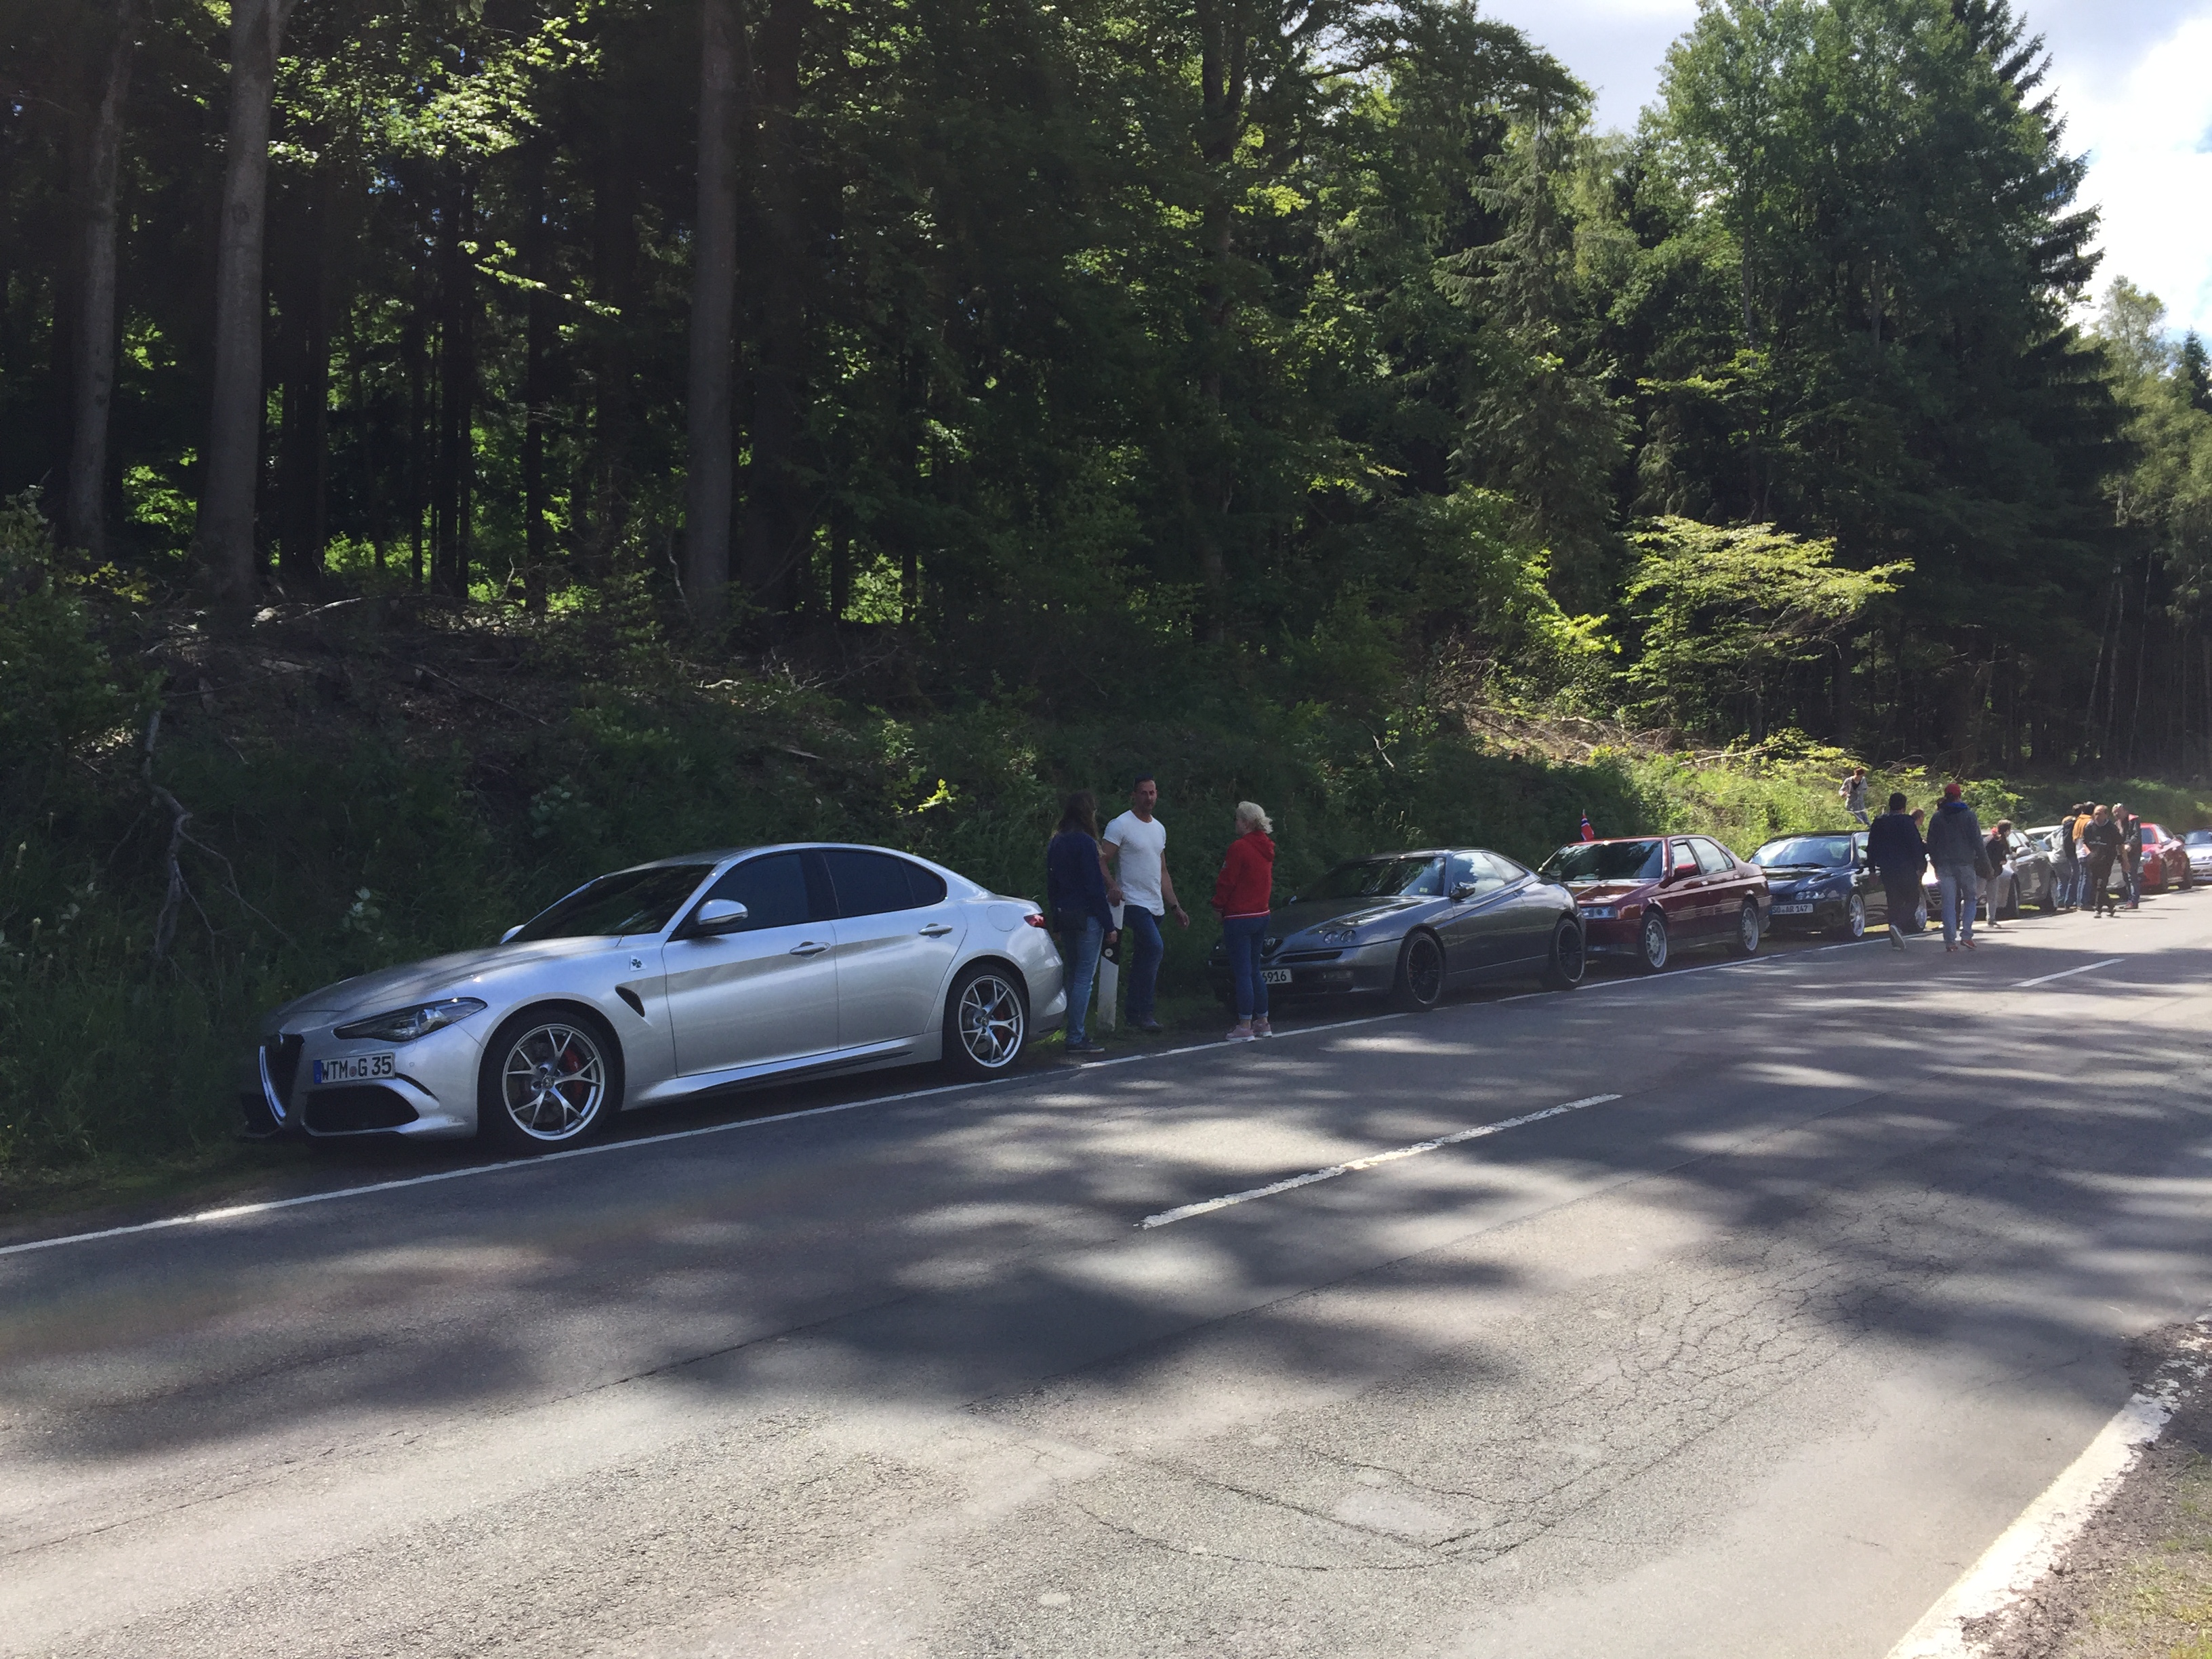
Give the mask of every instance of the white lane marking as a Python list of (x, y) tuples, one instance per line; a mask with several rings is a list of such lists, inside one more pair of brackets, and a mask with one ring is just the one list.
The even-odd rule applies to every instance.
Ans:
[(2202, 1378), (2208, 1368), (2197, 1356), (2207, 1341), (2204, 1316), (2200, 1316), (2186, 1352), (2166, 1363), (2152, 1380), (2115, 1413), (2074, 1462), (2063, 1471), (1893, 1649), (1887, 1659), (1970, 1659), (1986, 1651), (1982, 1643), (1968, 1640), (1964, 1626), (2006, 1608), (2028, 1593), (2112, 1495), (2146, 1449), (2156, 1441), (2176, 1408), (2185, 1378)]
[(1265, 1186), (1181, 1206), (1148, 1216), (1135, 1224), (1139, 1230), (1152, 1229), (1396, 1161), (1622, 1098), (1617, 1092), (1595, 1095), (1498, 1122), (1474, 1127), (1429, 1140), (1278, 1181)]
[(2126, 958), (2110, 958), (2051, 974), (2016, 982), (2009, 988), (2026, 988), (2118, 963)]
[[(276, 1200), (264, 1200), (106, 1229), (0, 1246), (0, 1257), (185, 1226), (219, 1222), (289, 1208), (445, 1182), (543, 1166), (563, 1160), (605, 1154), (962, 1091), (1024, 1082), (1065, 1081), (1067, 1073), (1025, 1073), (942, 1085), (691, 1128), (591, 1145), (548, 1153)], [(1218, 1041), (1162, 1050), (1150, 1050), (1086, 1066), (1115, 1065), (1238, 1046)], [(1279, 1039), (1335, 1031), (1406, 1016), (1391, 1012), (1279, 1032)]]

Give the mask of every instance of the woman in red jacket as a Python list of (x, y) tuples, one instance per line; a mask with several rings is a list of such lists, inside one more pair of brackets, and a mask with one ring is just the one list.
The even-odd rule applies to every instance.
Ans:
[(1266, 986), (1261, 978), (1261, 958), (1271, 902), (1274, 844), (1271, 839), (1272, 823), (1261, 805), (1243, 801), (1236, 809), (1237, 838), (1230, 844), (1211, 903), (1220, 915), (1233, 985), (1237, 1023), (1227, 1035), (1232, 1042), (1271, 1036)]

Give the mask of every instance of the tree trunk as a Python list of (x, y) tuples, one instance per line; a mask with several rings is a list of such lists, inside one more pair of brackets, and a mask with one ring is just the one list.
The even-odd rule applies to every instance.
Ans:
[(446, 207), (439, 281), (441, 392), (437, 473), (433, 500), (433, 574), (435, 591), (465, 599), (471, 574), (470, 544), (473, 470), (474, 318), (475, 302), (472, 273), (463, 245), (469, 236), (470, 190), (465, 178), (451, 181)]
[(100, 100), (88, 137), (82, 216), (81, 283), (64, 529), (68, 541), (100, 558), (106, 556), (106, 455), (116, 355), (116, 241), (120, 154), (125, 125), (124, 111), (135, 52), (136, 0), (114, 0), (113, 30)]
[(544, 447), (552, 395), (550, 356), (553, 331), (550, 304), (544, 290), (547, 270), (546, 246), (545, 148), (534, 142), (528, 155), (522, 249), (527, 289), (525, 354), (525, 416), (521, 459), (525, 526), (525, 606), (533, 614), (543, 615), (547, 605), (547, 539)]
[(411, 556), (411, 588), (419, 594), (426, 582), (423, 521), (426, 507), (425, 433), (429, 408), (428, 386), (429, 372), (425, 325), (429, 301), (428, 278), (420, 252), (419, 222), (415, 243), (412, 302), (402, 331), (401, 353), (408, 381), (408, 421), (405, 459), (408, 520)]
[(226, 627), (241, 629), (251, 617), (256, 584), (255, 509), (264, 404), (262, 364), (264, 295), (263, 258), (269, 135), (274, 76), (283, 26), (293, 0), (235, 0), (232, 9), (230, 104), (217, 254), (211, 407), (197, 538), (219, 614)]
[(1202, 112), (1199, 145), (1206, 178), (1200, 228), (1202, 339), (1200, 343), (1201, 401), (1211, 419), (1207, 456), (1199, 467), (1198, 534), (1200, 576), (1207, 595), (1207, 610), (1199, 623), (1201, 637), (1218, 638), (1227, 629), (1227, 521), (1235, 485), (1224, 402), (1224, 368), (1229, 354), (1232, 295), (1230, 265), (1234, 249), (1231, 170), (1243, 129), (1250, 35), (1242, 0), (1197, 0), (1196, 16), (1200, 35)]
[(738, 28), (734, 0), (703, 0), (702, 60), (697, 145), (697, 204), (689, 349), (687, 492), (684, 568), (685, 597), (695, 626), (710, 631), (724, 620), (729, 576), (732, 494), (732, 317), (735, 293), (737, 166), (734, 150)]
[(604, 580), (612, 569), (613, 555), (627, 519), (632, 405), (631, 331), (637, 326), (637, 180), (618, 131), (608, 133), (593, 185), (594, 285), (598, 300), (616, 314), (594, 318), (592, 433), (585, 511), (574, 516), (580, 520), (586, 575), (593, 581)]
[(759, 206), (763, 227), (758, 362), (742, 537), (744, 583), (755, 600), (774, 614), (789, 612), (795, 600), (798, 574), (811, 538), (796, 467), (805, 343), (795, 111), (799, 100), (800, 55), (814, 0), (772, 0), (759, 33), (760, 152)]
[(329, 347), (327, 237), (331, 194), (328, 170), (319, 167), (304, 195), (299, 232), (289, 239), (289, 258), (280, 258), (284, 388), (280, 438), (279, 568), (298, 595), (317, 591), (324, 574), (324, 549), (326, 539), (329, 434)]

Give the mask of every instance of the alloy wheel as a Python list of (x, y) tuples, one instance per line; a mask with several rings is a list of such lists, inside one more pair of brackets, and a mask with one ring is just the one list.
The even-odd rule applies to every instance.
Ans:
[(501, 1103), (514, 1127), (532, 1139), (547, 1142), (566, 1140), (580, 1135), (596, 1120), (608, 1091), (608, 1065), (596, 1036), (579, 1024), (550, 1021), (526, 1030), (512, 1042), (501, 1070)]
[(1867, 930), (1867, 920), (1864, 899), (1855, 894), (1847, 903), (1844, 931), (1850, 940), (1857, 940), (1863, 938)]
[(1433, 1007), (1441, 998), (1445, 977), (1444, 963), (1441, 948), (1433, 936), (1418, 932), (1407, 940), (1401, 960), (1399, 1000), (1402, 1007), (1416, 1012), (1425, 1012)]
[(1011, 1063), (1021, 1050), (1026, 1018), (1019, 994), (1007, 981), (994, 973), (984, 973), (969, 981), (962, 990), (956, 1007), (955, 1024), (962, 1048), (976, 1067), (994, 1072)]
[(1668, 933), (1663, 916), (1656, 910), (1646, 913), (1640, 933), (1640, 964), (1648, 971), (1657, 972), (1666, 966), (1669, 951)]

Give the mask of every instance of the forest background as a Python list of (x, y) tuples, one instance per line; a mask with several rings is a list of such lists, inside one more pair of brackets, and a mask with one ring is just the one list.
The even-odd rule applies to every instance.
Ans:
[[(805, 835), (910, 846), (1006, 890), (1034, 892), (1058, 792), (1158, 774), (1185, 891), (1203, 892), (1239, 797), (1276, 811), (1288, 887), (1341, 854), (1451, 838), (1539, 859), (1588, 812), (1607, 834), (1693, 823), (1738, 843), (1832, 822), (1847, 756), (1919, 791), (1948, 775), (2033, 816), (2093, 787), (2187, 826), (2207, 809), (2183, 783), (2212, 770), (2212, 380), (2201, 342), (2168, 337), (2156, 299), (2104, 272), (2030, 20), (2005, 0), (1711, 0), (1634, 133), (1593, 131), (1586, 90), (1535, 41), (1446, 0), (0, 0), (0, 1180), (195, 1153), (228, 1133), (235, 1068), (259, 1009), (350, 971), (484, 939), (598, 870), (681, 849)], [(1194, 986), (1205, 927), (1171, 940), (1170, 983)]]

